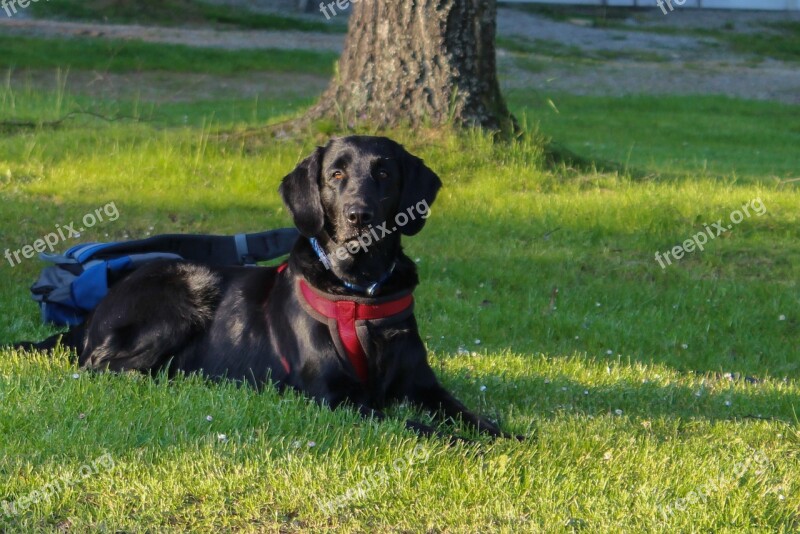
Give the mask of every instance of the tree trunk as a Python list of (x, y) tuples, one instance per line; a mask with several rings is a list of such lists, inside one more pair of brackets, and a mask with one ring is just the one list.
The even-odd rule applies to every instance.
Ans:
[(310, 119), (331, 118), (351, 127), (363, 123), (381, 127), (409, 124), (416, 126), (421, 124), (442, 125), (450, 122), (460, 125), (475, 125), (508, 133), (516, 128), (516, 122), (509, 112), (501, 94), (496, 72), (495, 45), (497, 0), (354, 0), (348, 35), (336, 75), (318, 103), (309, 113)]

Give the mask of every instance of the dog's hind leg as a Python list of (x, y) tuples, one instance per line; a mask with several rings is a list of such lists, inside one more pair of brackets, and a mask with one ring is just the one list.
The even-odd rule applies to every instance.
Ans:
[(193, 316), (191, 306), (183, 301), (165, 303), (159, 306), (146, 309), (146, 313), (110, 314), (90, 325), (87, 337), (85, 350), (79, 361), (80, 365), (87, 368), (112, 371), (135, 370), (146, 372), (154, 372), (159, 370), (173, 357), (177, 357), (193, 340), (198, 330), (205, 326), (204, 322), (198, 323)]
[(115, 286), (95, 311), (88, 325), (85, 348), (79, 363), (88, 368), (113, 371), (132, 370), (147, 372), (159, 371), (173, 356), (179, 369), (181, 353), (205, 331), (213, 316), (219, 297), (220, 277), (206, 267), (185, 263), (164, 263), (145, 266)]

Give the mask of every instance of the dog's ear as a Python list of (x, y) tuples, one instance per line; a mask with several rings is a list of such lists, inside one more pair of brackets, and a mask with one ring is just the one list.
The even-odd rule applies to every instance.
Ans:
[(324, 222), (324, 214), (319, 191), (319, 179), (321, 171), (321, 167), (325, 149), (321, 147), (317, 147), (313, 154), (305, 159), (288, 175), (282, 181), (279, 190), (283, 200), (293, 218), (295, 225), (303, 236), (308, 238), (315, 237), (322, 231)]
[(403, 187), (398, 212), (404, 212), (409, 215), (409, 223), (400, 228), (403, 235), (413, 236), (421, 231), (430, 213), (430, 209), (442, 184), (440, 178), (429, 168), (424, 164), (423, 160), (405, 151), (405, 155), (402, 159), (403, 177)]

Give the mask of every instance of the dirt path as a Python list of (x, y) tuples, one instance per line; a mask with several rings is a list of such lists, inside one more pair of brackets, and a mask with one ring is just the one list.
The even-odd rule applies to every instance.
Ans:
[(0, 17), (0, 33), (13, 35), (58, 38), (75, 38), (80, 37), (127, 40), (139, 40), (147, 42), (177, 44), (190, 46), (218, 48), (231, 50), (242, 49), (300, 49), (342, 51), (344, 35), (294, 31), (236, 30), (225, 30), (206, 28), (181, 28), (150, 26), (88, 23)]
[[(768, 60), (757, 62), (750, 58), (736, 54), (713, 38), (658, 34), (634, 30), (655, 26), (674, 26), (715, 29), (730, 28), (746, 33), (765, 30), (762, 23), (791, 20), (800, 21), (800, 13), (716, 11), (692, 11), (678, 12), (665, 16), (657, 9), (644, 12), (623, 23), (632, 30), (596, 28), (581, 25), (581, 21), (560, 22), (510, 9), (500, 9), (498, 19), (498, 35), (550, 41), (566, 47), (576, 47), (589, 56), (609, 58), (586, 64), (568, 60), (544, 56), (534, 69), (521, 68), (508, 52), (500, 50), (498, 54), (505, 88), (533, 87), (544, 91), (564, 91), (576, 94), (619, 96), (629, 94), (716, 94), (749, 99), (762, 99), (800, 104), (800, 69), (797, 65)], [(635, 59), (650, 56), (657, 60)]]
[(574, 19), (570, 21), (555, 21), (543, 16), (529, 14), (515, 9), (500, 9), (498, 15), (498, 34), (502, 36), (518, 35), (531, 39), (538, 39), (558, 42), (565, 46), (575, 46), (588, 53), (600, 51), (621, 52), (638, 52), (648, 54), (660, 54), (671, 60), (685, 60), (712, 59), (720, 61), (742, 61), (746, 59), (730, 52), (715, 39), (711, 37), (698, 38), (684, 35), (649, 33), (645, 30), (657, 28), (677, 30), (697, 29), (734, 31), (739, 33), (770, 32), (763, 24), (792, 21), (800, 22), (800, 12), (758, 12), (719, 10), (684, 10), (665, 16), (655, 8), (639, 12), (627, 19), (616, 21), (622, 28), (596, 28), (586, 24), (589, 19)]
[[(526, 40), (536, 49), (536, 41), (543, 42), (542, 54), (534, 53), (534, 65), (527, 67), (506, 50), (498, 50), (501, 79), (505, 88), (531, 87), (546, 91), (565, 91), (578, 94), (613, 95), (638, 94), (715, 94), (800, 104), (800, 69), (796, 65), (773, 61), (754, 62), (749, 58), (735, 54), (712, 38), (657, 34), (626, 29), (593, 28), (579, 20), (562, 22), (504, 7), (498, 14), (498, 33), (501, 37)], [(341, 51), (344, 35), (301, 32), (223, 30), (210, 28), (175, 28), (83, 23), (0, 17), (0, 33), (6, 34), (64, 38), (133, 39), (146, 41), (228, 49), (297, 49)], [(135, 89), (144, 100), (192, 100), (223, 94), (231, 97), (274, 96), (286, 93), (285, 87), (301, 87), (311, 95), (325, 87), (326, 77), (309, 75), (281, 75), (264, 73), (241, 76), (178, 75), (146, 73), (113, 74), (72, 72), (69, 89), (84, 93), (123, 96)], [(664, 16), (654, 8), (624, 22), (629, 27), (684, 25), (708, 28), (731, 28), (744, 32), (765, 31), (762, 22), (800, 20), (800, 13), (765, 13), (718, 11), (685, 11)], [(601, 58), (589, 63), (547, 51), (547, 44)], [(48, 77), (43, 74), (32, 74), (44, 82)]]
[(800, 73), (797, 68), (769, 64), (756, 67), (725, 65), (711, 62), (693, 63), (689, 69), (685, 64), (629, 62), (612, 61), (590, 66), (578, 66), (555, 63), (542, 72), (530, 72), (517, 68), (502, 60), (504, 74), (502, 84), (504, 88), (534, 88), (546, 92), (563, 91), (574, 94), (587, 95), (620, 96), (636, 94), (668, 95), (721, 95), (746, 99), (770, 100), (792, 104), (800, 104)]

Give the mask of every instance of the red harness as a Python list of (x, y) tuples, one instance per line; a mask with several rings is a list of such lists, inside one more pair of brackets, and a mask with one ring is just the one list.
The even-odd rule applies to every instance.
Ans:
[[(330, 298), (309, 286), (305, 280), (301, 279), (298, 282), (299, 293), (307, 306), (319, 315), (316, 319), (333, 320), (340, 343), (334, 344), (343, 347), (346, 357), (353, 367), (360, 381), (365, 384), (368, 382), (368, 367), (366, 351), (357, 332), (357, 322), (389, 319), (409, 311), (413, 307), (414, 300), (412, 295), (408, 294), (396, 299), (373, 304), (343, 299), (337, 295)], [(282, 356), (280, 361), (288, 374), (291, 370), (288, 360)], [(278, 266), (278, 273), (282, 273), (289, 266), (285, 263)], [(332, 325), (331, 330), (332, 336), (335, 329)]]

